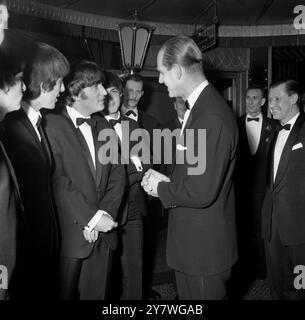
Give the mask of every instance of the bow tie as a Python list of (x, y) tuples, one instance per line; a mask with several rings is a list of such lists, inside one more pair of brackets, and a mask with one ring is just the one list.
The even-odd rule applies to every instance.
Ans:
[(189, 102), (186, 100), (185, 102), (185, 106), (187, 110), (190, 110)]
[(279, 124), (278, 128), (277, 129), (278, 131), (285, 130), (289, 131), (291, 127), (291, 124), (287, 124), (283, 125), (283, 126)]
[(130, 110), (128, 110), (125, 115), (129, 117), (130, 115), (134, 115), (132, 116), (136, 117), (136, 113), (134, 111)]
[(96, 120), (91, 118), (76, 118), (76, 125), (79, 126), (86, 122), (86, 123), (92, 127), (95, 127), (96, 125)]
[(118, 120), (114, 119), (109, 119), (109, 122), (112, 127), (114, 127), (117, 123), (121, 123), (121, 118), (117, 119)]
[(258, 117), (256, 118), (247, 118), (247, 122), (252, 121), (254, 121), (259, 122), (259, 118)]

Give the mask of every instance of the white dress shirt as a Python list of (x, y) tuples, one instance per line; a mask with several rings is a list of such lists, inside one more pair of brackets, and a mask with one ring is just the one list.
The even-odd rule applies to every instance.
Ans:
[(76, 121), (77, 118), (85, 118), (89, 119), (92, 117), (88, 116), (84, 117), (83, 115), (73, 108), (68, 106), (66, 107), (67, 111), (67, 112), (73, 123), (76, 128), (79, 128), (85, 139), (90, 152), (91, 157), (94, 165), (94, 168), (96, 168), (95, 155), (95, 149), (91, 126), (87, 123), (85, 122), (79, 126), (77, 126)]
[[(256, 152), (259, 144), (262, 126), (262, 124), (263, 118), (261, 113), (255, 117), (251, 117), (248, 113), (245, 120), (246, 130), (248, 141), (249, 147), (252, 155), (254, 155)], [(249, 118), (259, 118), (259, 122), (254, 120), (250, 121), (246, 120)]]
[(29, 119), (39, 139), (39, 141), (41, 141), (41, 137), (37, 127), (37, 122), (39, 118), (41, 115), (40, 111), (37, 111), (28, 104), (27, 102), (23, 101), (22, 100), (21, 106)]
[(180, 134), (181, 136), (182, 134), (188, 119), (190, 113), (193, 107), (199, 96), (206, 86), (209, 84), (207, 80), (205, 80), (191, 93), (187, 99), (189, 105), (189, 109), (187, 109), (184, 115), (183, 123)]
[[(77, 126), (76, 121), (77, 118), (92, 118), (89, 116), (85, 117), (72, 107), (66, 106), (66, 108), (67, 112), (73, 123), (75, 127), (80, 129), (80, 130), (83, 135), (89, 149), (92, 160), (95, 168), (96, 168), (95, 155), (95, 149), (91, 126), (87, 123), (85, 122), (79, 126)], [(89, 222), (85, 228), (89, 231), (91, 232), (94, 228), (102, 216), (103, 214), (107, 214), (108, 213), (102, 210), (98, 210), (91, 220)]]
[(274, 169), (274, 174), (273, 176), (275, 181), (276, 176), (278, 168), (282, 153), (283, 150), (290, 133), (294, 125), (296, 120), (300, 113), (297, 113), (293, 118), (289, 120), (286, 124), (291, 124), (290, 129), (290, 130), (284, 130), (279, 131), (277, 139), (274, 150), (274, 166), (273, 171)]
[[(114, 127), (115, 130), (122, 144), (122, 127), (121, 123), (116, 123)], [(108, 122), (113, 119), (114, 120), (118, 120), (121, 116), (119, 111), (116, 115), (106, 115), (105, 118)]]

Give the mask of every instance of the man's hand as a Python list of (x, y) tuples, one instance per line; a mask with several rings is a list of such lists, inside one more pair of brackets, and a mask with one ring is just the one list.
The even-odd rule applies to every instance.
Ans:
[(94, 230), (102, 232), (107, 232), (118, 226), (118, 223), (113, 220), (112, 216), (106, 213), (104, 213), (96, 225), (94, 229)]
[(145, 174), (142, 180), (141, 184), (145, 191), (150, 195), (156, 197), (158, 197), (158, 193), (157, 190), (159, 182), (163, 181), (166, 182), (170, 182), (170, 179), (166, 176), (152, 169), (149, 169)]
[(89, 243), (94, 242), (98, 239), (98, 231), (94, 230), (90, 231), (86, 229), (84, 229), (83, 232), (83, 234), (85, 238)]

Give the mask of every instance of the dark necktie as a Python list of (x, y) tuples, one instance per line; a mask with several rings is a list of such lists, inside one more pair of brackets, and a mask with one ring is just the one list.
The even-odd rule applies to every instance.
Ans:
[(112, 127), (114, 127), (117, 123), (121, 123), (121, 118), (117, 119), (118, 120), (114, 119), (109, 119), (109, 122)]
[(125, 115), (129, 117), (130, 115), (134, 115), (132, 116), (136, 117), (136, 113), (134, 111), (130, 110), (128, 110)]
[(259, 118), (258, 117), (256, 118), (247, 118), (247, 122), (252, 121), (254, 121), (259, 122)]
[(76, 118), (76, 125), (79, 126), (83, 124), (84, 123), (86, 123), (92, 127), (95, 127), (96, 125), (96, 120), (91, 118)]
[(41, 138), (41, 145), (44, 153), (46, 157), (49, 162), (50, 166), (51, 164), (51, 153), (49, 147), (44, 131), (43, 127), (44, 125), (44, 121), (42, 117), (40, 115), (39, 117), (36, 124), (37, 128)]
[(186, 100), (185, 102), (185, 106), (187, 110), (190, 110), (189, 102)]

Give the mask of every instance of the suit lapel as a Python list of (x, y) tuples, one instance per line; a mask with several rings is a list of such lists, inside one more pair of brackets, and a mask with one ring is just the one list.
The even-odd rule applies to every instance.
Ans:
[(143, 123), (143, 115), (141, 111), (141, 110), (138, 109), (138, 121), (137, 121), (140, 128), (144, 128)]
[(298, 135), (301, 125), (302, 124), (304, 120), (302, 116), (300, 115), (299, 115), (290, 133), (283, 149), (278, 167), (277, 172), (274, 183), (274, 185), (275, 189), (282, 180), (287, 170), (291, 153), (293, 145), (294, 145)]
[(98, 139), (98, 134), (96, 128), (92, 128), (92, 132), (95, 149), (95, 155), (96, 173), (96, 186), (98, 187), (101, 180), (102, 172), (102, 165), (99, 160), (98, 155), (99, 148)]

